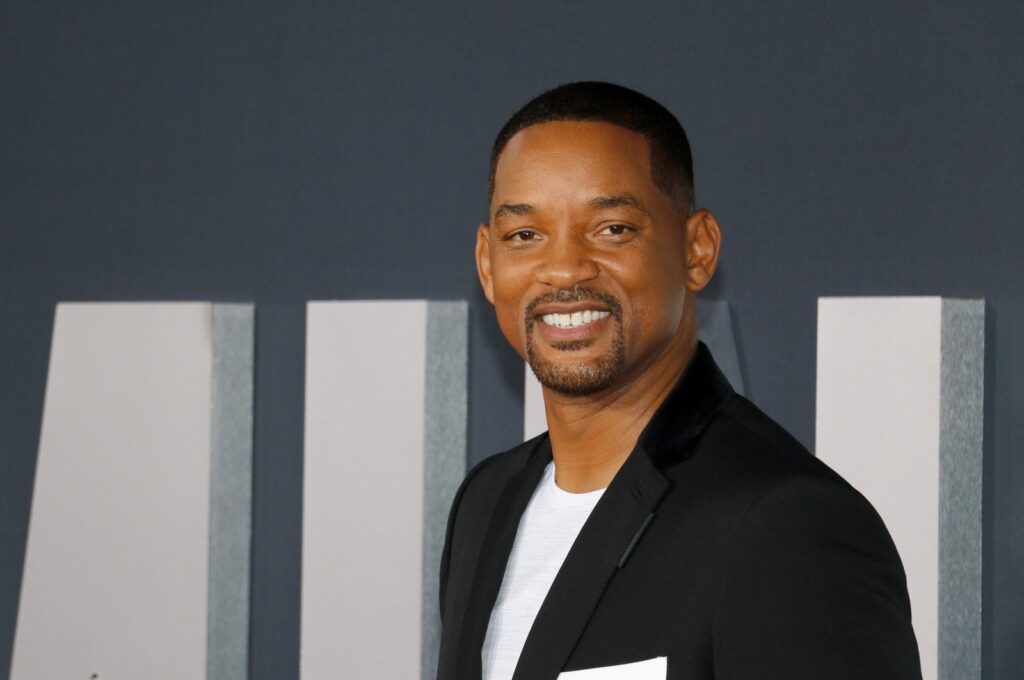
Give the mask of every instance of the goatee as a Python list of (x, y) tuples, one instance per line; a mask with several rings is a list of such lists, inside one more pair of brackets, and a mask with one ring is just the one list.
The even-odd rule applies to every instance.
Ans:
[[(602, 391), (614, 383), (625, 365), (624, 336), (621, 305), (615, 297), (609, 294), (584, 288), (575, 287), (554, 292), (535, 299), (527, 306), (525, 313), (526, 347), (527, 361), (540, 383), (548, 389), (571, 396), (584, 396)], [(534, 342), (535, 308), (542, 304), (579, 302), (590, 299), (599, 302), (608, 309), (613, 326), (611, 348), (596, 359), (588, 361), (554, 363), (544, 359), (537, 350)], [(578, 351), (592, 345), (594, 340), (589, 339), (550, 344), (553, 349), (566, 352)]]

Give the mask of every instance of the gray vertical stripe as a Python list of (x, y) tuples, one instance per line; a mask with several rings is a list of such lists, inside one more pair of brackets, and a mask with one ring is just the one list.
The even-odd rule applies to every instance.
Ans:
[(941, 327), (940, 449), (939, 568), (939, 599), (938, 664), (940, 680), (968, 680), (981, 678), (982, 622), (982, 506), (984, 363), (984, 300), (943, 299)]
[(208, 597), (207, 657), (206, 674), (207, 680), (245, 680), (248, 676), (248, 656), (249, 629), (253, 402), (254, 309), (253, 304), (214, 304), (213, 309), (213, 346)]
[(432, 680), (436, 675), (440, 639), (439, 596), (439, 566), (450, 504), (465, 473), (466, 462), (468, 326), (468, 307), (466, 301), (452, 302), (429, 302), (427, 320), (424, 449), (424, 503), (423, 526), (421, 679)]

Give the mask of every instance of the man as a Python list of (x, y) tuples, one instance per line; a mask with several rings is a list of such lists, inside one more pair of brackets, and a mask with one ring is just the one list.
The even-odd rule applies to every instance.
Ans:
[(542, 680), (554, 678), (773, 678), (921, 678), (903, 567), (881, 520), (865, 499), (730, 386), (697, 336), (695, 295), (713, 276), (720, 252), (721, 230), (709, 210), (694, 210), (692, 164), (685, 132), (670, 112), (642, 94), (607, 83), (572, 83), (539, 95), (513, 116), (497, 137), (492, 154), (490, 220), (478, 229), (476, 253), (480, 281), (506, 338), (529, 363), (543, 387), (549, 432), (475, 466), (453, 501), (441, 567), (442, 640), (438, 676), (442, 680)]

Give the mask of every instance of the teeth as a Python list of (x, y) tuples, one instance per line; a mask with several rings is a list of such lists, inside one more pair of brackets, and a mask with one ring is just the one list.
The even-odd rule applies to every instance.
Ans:
[(569, 314), (547, 314), (542, 316), (542, 321), (546, 324), (561, 328), (573, 328), (582, 326), (606, 317), (610, 315), (609, 311), (587, 310), (580, 312), (576, 312)]

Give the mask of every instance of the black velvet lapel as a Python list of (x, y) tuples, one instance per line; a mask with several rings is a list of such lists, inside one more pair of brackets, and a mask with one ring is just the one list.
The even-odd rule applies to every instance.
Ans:
[(539, 680), (558, 677), (609, 582), (619, 568), (629, 568), (628, 554), (649, 524), (657, 521), (655, 510), (660, 499), (668, 491), (670, 483), (658, 470), (659, 466), (689, 455), (691, 442), (734, 391), (714, 362), (706, 346), (699, 342), (694, 356), (682, 377), (656, 412), (640, 437), (636, 447), (617, 474), (589, 517), (556, 577), (532, 627), (512, 680)]
[[(592, 512), (557, 575), (533, 625), (512, 680), (556, 679), (615, 572), (630, 565), (623, 559), (650, 522), (657, 522), (655, 507), (671, 485), (657, 467), (689, 455), (689, 443), (734, 392), (701, 342), (684, 374), (651, 419), (631, 453)], [(551, 455), (549, 438), (543, 437), (520, 473), (511, 479), (500, 495), (482, 547), (462, 631), (457, 677), (466, 680), (478, 680), (481, 676), (481, 651), (489, 619), (502, 580), (521, 517)]]
[(639, 446), (623, 465), (593, 510), (553, 582), (528, 636), (512, 680), (555, 679), (563, 667), (606, 587), (635, 537), (670, 484), (654, 467)]
[(699, 433), (715, 413), (734, 393), (732, 386), (721, 372), (704, 342), (698, 342), (693, 358), (683, 375), (654, 415), (642, 433), (638, 442), (646, 450), (652, 461), (659, 466), (682, 455), (688, 455), (687, 443)]

